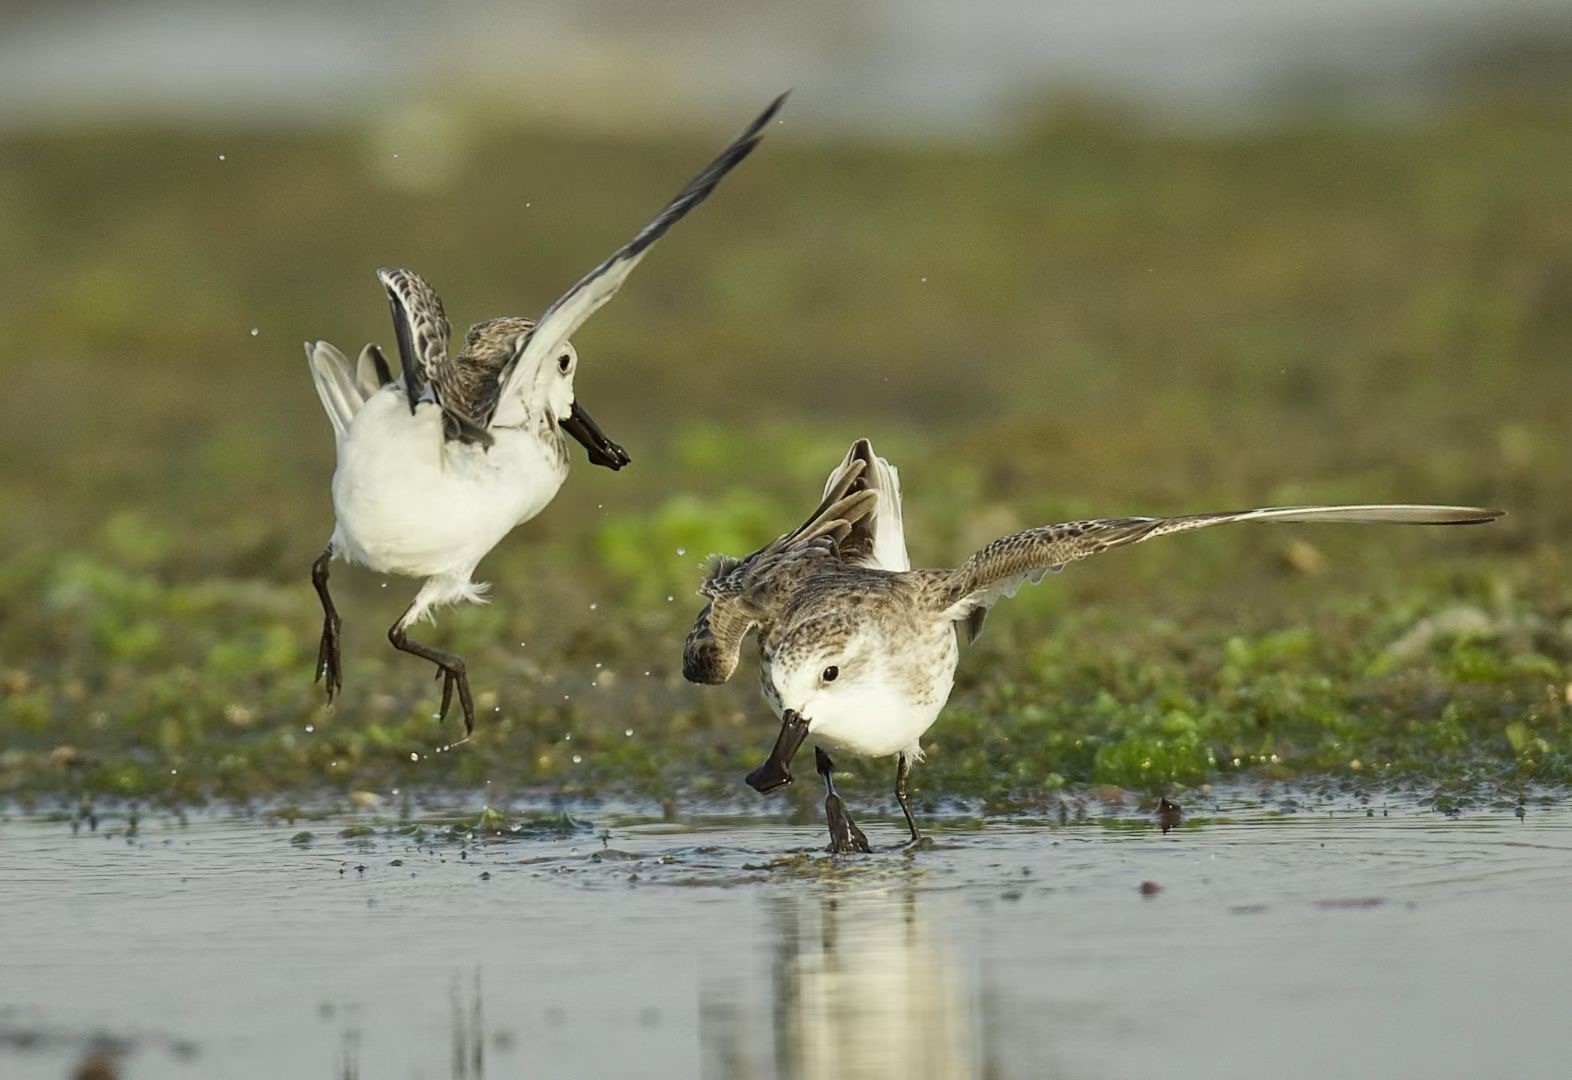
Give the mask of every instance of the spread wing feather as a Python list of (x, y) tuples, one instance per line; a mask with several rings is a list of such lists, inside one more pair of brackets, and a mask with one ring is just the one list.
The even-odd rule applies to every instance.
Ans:
[(796, 559), (845, 558), (843, 546), (853, 543), (879, 504), (879, 493), (861, 484), (868, 461), (854, 456), (833, 473), (820, 504), (801, 525), (744, 558), (714, 556), (699, 594), (708, 598), (684, 644), (683, 671), (689, 681), (714, 684), (727, 681), (736, 668), (744, 639), (753, 628), (771, 620), (774, 595), (771, 587)]
[(980, 630), (982, 614), (999, 600), (1013, 595), (1024, 583), (1040, 581), (1043, 575), (1079, 559), (1160, 536), (1230, 523), (1250, 521), (1450, 525), (1486, 523), (1501, 516), (1501, 511), (1470, 507), (1393, 504), (1376, 505), (1276, 507), (1165, 518), (1139, 517), (1088, 520), (1045, 526), (1006, 536), (984, 547), (943, 579), (940, 595), (950, 617), (967, 623), (974, 636)]
[(477, 384), (448, 353), (450, 327), (437, 292), (419, 274), (404, 268), (379, 268), (378, 277), (387, 292), (397, 339), (407, 401), (412, 415), (421, 402), (435, 402), (442, 410), (446, 437), (489, 446), (494, 441), (483, 425), (473, 417)]

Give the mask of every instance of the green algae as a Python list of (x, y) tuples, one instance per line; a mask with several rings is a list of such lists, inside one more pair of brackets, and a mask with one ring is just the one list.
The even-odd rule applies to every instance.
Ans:
[[(1572, 782), (1572, 503), (1565, 420), (1572, 412), (1565, 191), (1572, 179), (1563, 94), (1537, 102), (1481, 100), (1415, 129), (1323, 128), (1208, 137), (1154, 133), (1104, 116), (1050, 117), (1017, 142), (985, 149), (813, 145), (775, 138), (582, 335), (580, 394), (636, 461), (623, 477), (580, 466), (552, 509), (483, 563), (495, 602), (444, 614), (430, 640), (467, 657), (481, 715), (473, 738), (433, 720), (438, 694), (423, 665), (389, 651), (382, 635), (413, 586), (336, 568), (333, 585), (346, 620), (345, 697), (330, 711), (309, 681), (320, 617), (306, 571), (329, 528), (330, 439), (297, 353), (300, 338), (386, 339), (385, 313), (367, 269), (386, 261), (386, 221), (410, 222), (406, 256), (440, 284), (458, 321), (539, 302), (622, 237), (584, 223), (636, 221), (703, 148), (591, 143), (505, 131), (437, 197), (381, 189), (348, 134), (272, 135), (218, 179), (211, 136), (167, 133), (12, 134), (3, 139), (0, 272), (0, 320), (31, 332), (0, 337), (0, 452), (0, 793), (28, 800), (106, 796), (168, 803), (443, 788), (763, 806), (807, 814), (819, 797), (811, 783), (762, 804), (739, 784), (774, 734), (747, 665), (733, 687), (686, 686), (677, 663), (705, 556), (754, 548), (794, 523), (851, 437), (867, 433), (902, 467), (914, 556), (942, 564), (1013, 528), (1072, 517), (1320, 500), (1426, 499), (1501, 504), (1512, 516), (1477, 530), (1246, 529), (1164, 541), (1076, 566), (1000, 608), (964, 659), (950, 708), (928, 736), (916, 794), (925, 807), (1049, 808), (1087, 788), (1185, 792), (1234, 777), (1415, 785), (1428, 792)], [(558, 165), (531, 193), (563, 214), (532, 219), (530, 249), (496, 242), (498, 222), (521, 223), (515, 179), (545, 157)], [(889, 803), (890, 764), (844, 762), (859, 798)]]

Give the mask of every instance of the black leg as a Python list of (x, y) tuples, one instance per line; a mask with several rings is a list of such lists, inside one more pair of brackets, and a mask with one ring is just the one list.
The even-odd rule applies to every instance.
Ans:
[(467, 735), (471, 734), (474, 726), (474, 710), (464, 662), (459, 656), (441, 651), (408, 639), (402, 617), (390, 629), (388, 635), (390, 641), (396, 649), (418, 656), (436, 664), (444, 681), (439, 721), (444, 720), (450, 705), (453, 691), (456, 684)]
[(909, 850), (931, 847), (932, 842), (921, 833), (910, 807), (909, 780), (912, 762), (904, 752), (898, 755), (895, 791), (896, 797), (904, 814), (912, 836), (905, 846)]
[(329, 591), (329, 566), (333, 553), (329, 546), (312, 564), (312, 581), (323, 607), (324, 623), (316, 666), (316, 681), (324, 682), (329, 703), (341, 692), (342, 684), (340, 639), (341, 619), (336, 610)]
[(782, 725), (775, 744), (765, 762), (746, 776), (746, 783), (762, 794), (791, 783), (793, 779), (790, 769), (790, 763), (808, 733), (808, 723), (794, 710), (784, 710), (782, 717)]
[(834, 765), (828, 755), (821, 748), (815, 747), (816, 769), (824, 780), (827, 789), (826, 812), (831, 839), (828, 851), (834, 854), (870, 853), (871, 849), (865, 836), (846, 813), (843, 802), (835, 790), (832, 776)]

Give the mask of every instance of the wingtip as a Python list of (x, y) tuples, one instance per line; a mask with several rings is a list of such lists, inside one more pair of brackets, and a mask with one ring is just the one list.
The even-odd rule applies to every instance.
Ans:
[(762, 118), (765, 123), (774, 118), (792, 94), (794, 88), (787, 88), (774, 98), (767, 108)]
[(738, 160), (747, 155), (762, 137), (762, 131), (777, 115), (793, 91), (788, 88), (771, 101), (766, 107), (744, 130), (735, 141), (733, 149), (739, 152)]
[(1506, 516), (1506, 511), (1500, 509), (1463, 506), (1440, 508), (1449, 512), (1445, 518), (1438, 518), (1435, 523), (1453, 525), (1487, 524)]

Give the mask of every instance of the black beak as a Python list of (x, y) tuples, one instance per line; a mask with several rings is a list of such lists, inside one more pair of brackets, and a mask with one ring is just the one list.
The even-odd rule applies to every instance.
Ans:
[(616, 471), (629, 464), (631, 459), (625, 450), (606, 436), (586, 411), (575, 402), (567, 418), (560, 422), (560, 427), (586, 448), (590, 462)]
[(793, 779), (789, 766), (793, 758), (808, 734), (808, 722), (795, 710), (784, 710), (782, 717), (782, 726), (776, 742), (767, 760), (757, 769), (747, 774), (746, 783), (762, 794), (792, 783)]

